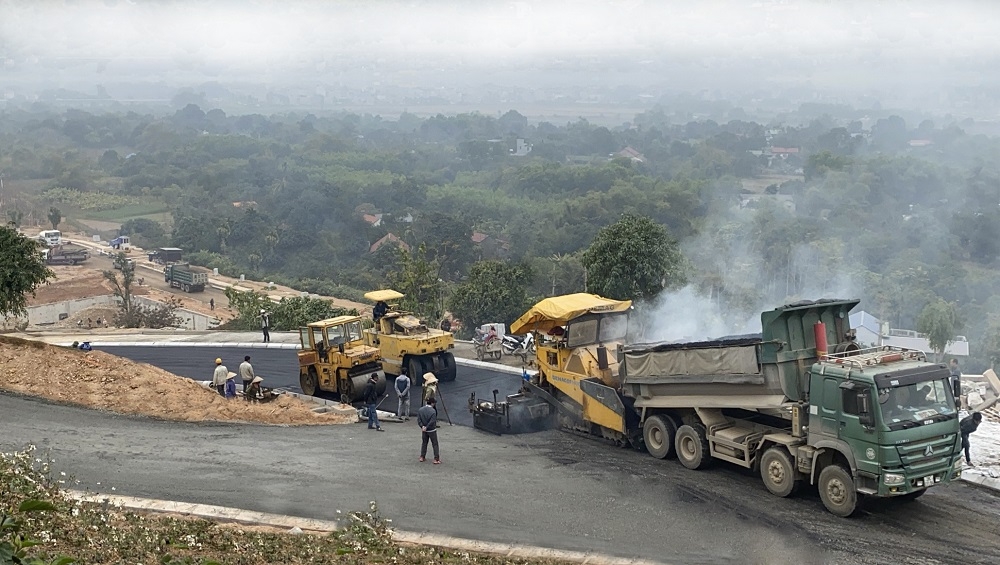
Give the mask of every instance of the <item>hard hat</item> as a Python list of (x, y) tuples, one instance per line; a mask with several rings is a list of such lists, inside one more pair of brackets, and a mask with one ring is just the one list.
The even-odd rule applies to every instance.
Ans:
[(261, 313), (263, 313), (261, 314), (265, 313), (265, 309), (261, 309), (260, 312)]
[(222, 362), (221, 358), (216, 358), (215, 363), (215, 364), (220, 365), (222, 364)]

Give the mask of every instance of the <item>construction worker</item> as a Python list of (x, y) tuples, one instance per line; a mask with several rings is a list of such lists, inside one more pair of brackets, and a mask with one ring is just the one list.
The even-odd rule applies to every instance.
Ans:
[(251, 382), (250, 386), (244, 390), (244, 396), (249, 401), (257, 401), (262, 394), (261, 385), (263, 378), (256, 375)]
[(417, 419), (419, 425), (421, 429), (421, 447), (419, 461), (424, 463), (426, 455), (428, 441), (433, 446), (434, 464), (440, 464), (440, 453), (438, 437), (436, 399), (432, 396), (427, 403), (418, 410)]
[(255, 376), (254, 370), (250, 362), (251, 356), (244, 356), (244, 362), (240, 364), (239, 371), (242, 381), (244, 392), (248, 389)]
[(224, 388), (224, 397), (227, 399), (232, 399), (236, 397), (235, 373), (228, 373)]
[(215, 364), (216, 366), (213, 375), (213, 385), (219, 394), (225, 397), (225, 384), (229, 374), (227, 367), (222, 364), (221, 358), (215, 358)]
[(397, 417), (409, 420), (410, 412), (410, 396), (411, 382), (404, 369), (400, 375), (396, 377), (395, 384), (397, 392), (398, 398)]
[(263, 340), (265, 343), (270, 341), (269, 334), (270, 319), (269, 314), (263, 309), (261, 309), (259, 318), (263, 335)]
[(378, 431), (382, 431), (377, 415), (378, 395), (377, 387), (378, 377), (377, 372), (372, 374), (364, 390), (363, 396), (367, 407), (368, 425), (368, 429), (374, 429)]
[(423, 375), (422, 400), (422, 404), (427, 404), (429, 400), (437, 397), (437, 392), (438, 380), (432, 372), (428, 372)]
[(373, 320), (377, 326), (380, 319), (386, 314), (388, 310), (388, 306), (386, 302), (382, 301), (377, 301), (373, 309)]

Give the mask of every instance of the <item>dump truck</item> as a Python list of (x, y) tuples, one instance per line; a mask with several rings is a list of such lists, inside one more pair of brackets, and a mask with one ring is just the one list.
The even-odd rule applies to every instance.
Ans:
[[(927, 361), (924, 352), (896, 347), (859, 348), (847, 317), (859, 300), (823, 300), (790, 304), (761, 314), (762, 333), (686, 343), (625, 344), (629, 303), (583, 294), (545, 299), (512, 325), (512, 332), (536, 331), (538, 375), (525, 384), (523, 393), (531, 402), (520, 401), (534, 418), (553, 417), (566, 427), (644, 449), (655, 458), (675, 458), (688, 469), (701, 469), (718, 460), (758, 471), (767, 490), (780, 497), (792, 496), (805, 482), (817, 486), (824, 506), (838, 517), (855, 514), (861, 497), (916, 499), (930, 488), (961, 476), (960, 439), (957, 400), (945, 366)], [(551, 405), (550, 415), (538, 412), (539, 401)]]
[(89, 253), (87, 249), (83, 247), (60, 244), (41, 251), (42, 256), (46, 264), (51, 265), (75, 265), (89, 260)]
[(381, 353), (383, 368), (386, 374), (395, 377), (402, 373), (404, 367), (414, 386), (422, 386), (424, 373), (432, 371), (441, 382), (455, 381), (457, 374), (457, 368), (453, 353), (449, 350), (454, 348), (454, 337), (452, 333), (429, 327), (411, 313), (400, 310), (392, 304), (406, 296), (398, 291), (387, 289), (365, 293), (364, 297), (374, 302), (386, 304), (387, 311), (375, 322), (374, 327), (365, 330), (365, 341), (367, 345), (378, 348)]
[(163, 271), (165, 282), (169, 283), (171, 287), (179, 288), (185, 292), (203, 292), (208, 282), (208, 274), (193, 271), (190, 265), (186, 263), (175, 263), (166, 266)]
[(322, 391), (339, 395), (341, 401), (349, 404), (359, 399), (372, 373), (380, 375), (377, 392), (384, 395), (386, 385), (385, 376), (381, 366), (381, 356), (378, 348), (367, 345), (362, 334), (362, 319), (358, 316), (340, 316), (311, 323), (299, 329), (301, 349), (297, 353), (300, 372), (300, 387), (306, 395), (316, 395)]

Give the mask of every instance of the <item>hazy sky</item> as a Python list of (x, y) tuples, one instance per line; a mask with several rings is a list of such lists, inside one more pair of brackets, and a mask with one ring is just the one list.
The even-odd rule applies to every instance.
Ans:
[(760, 56), (786, 55), (831, 56), (862, 51), (886, 58), (994, 57), (1000, 48), (994, 34), (1000, 19), (1000, 2), (937, 2), (764, 0), (760, 1), (528, 0), (485, 2), (408, 1), (314, 1), (0, 0), (0, 54), (8, 66), (55, 58), (129, 60), (198, 60), (248, 71), (262, 64), (308, 65), (343, 54), (358, 53), (410, 57), (461, 53), (470, 56), (525, 59), (631, 52), (643, 57), (669, 57), (673, 55)]

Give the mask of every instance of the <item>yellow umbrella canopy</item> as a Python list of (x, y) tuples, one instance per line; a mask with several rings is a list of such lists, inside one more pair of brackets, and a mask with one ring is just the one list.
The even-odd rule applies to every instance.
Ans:
[(369, 300), (376, 302), (380, 301), (387, 302), (403, 298), (405, 295), (397, 291), (390, 289), (371, 291), (364, 294), (364, 297)]
[(621, 312), (627, 310), (631, 307), (632, 301), (621, 301), (610, 299), (587, 293), (577, 293), (568, 295), (547, 298), (539, 302), (523, 315), (511, 324), (511, 334), (520, 334), (532, 331), (547, 332), (555, 327), (565, 325), (570, 321), (585, 314), (592, 313)]

